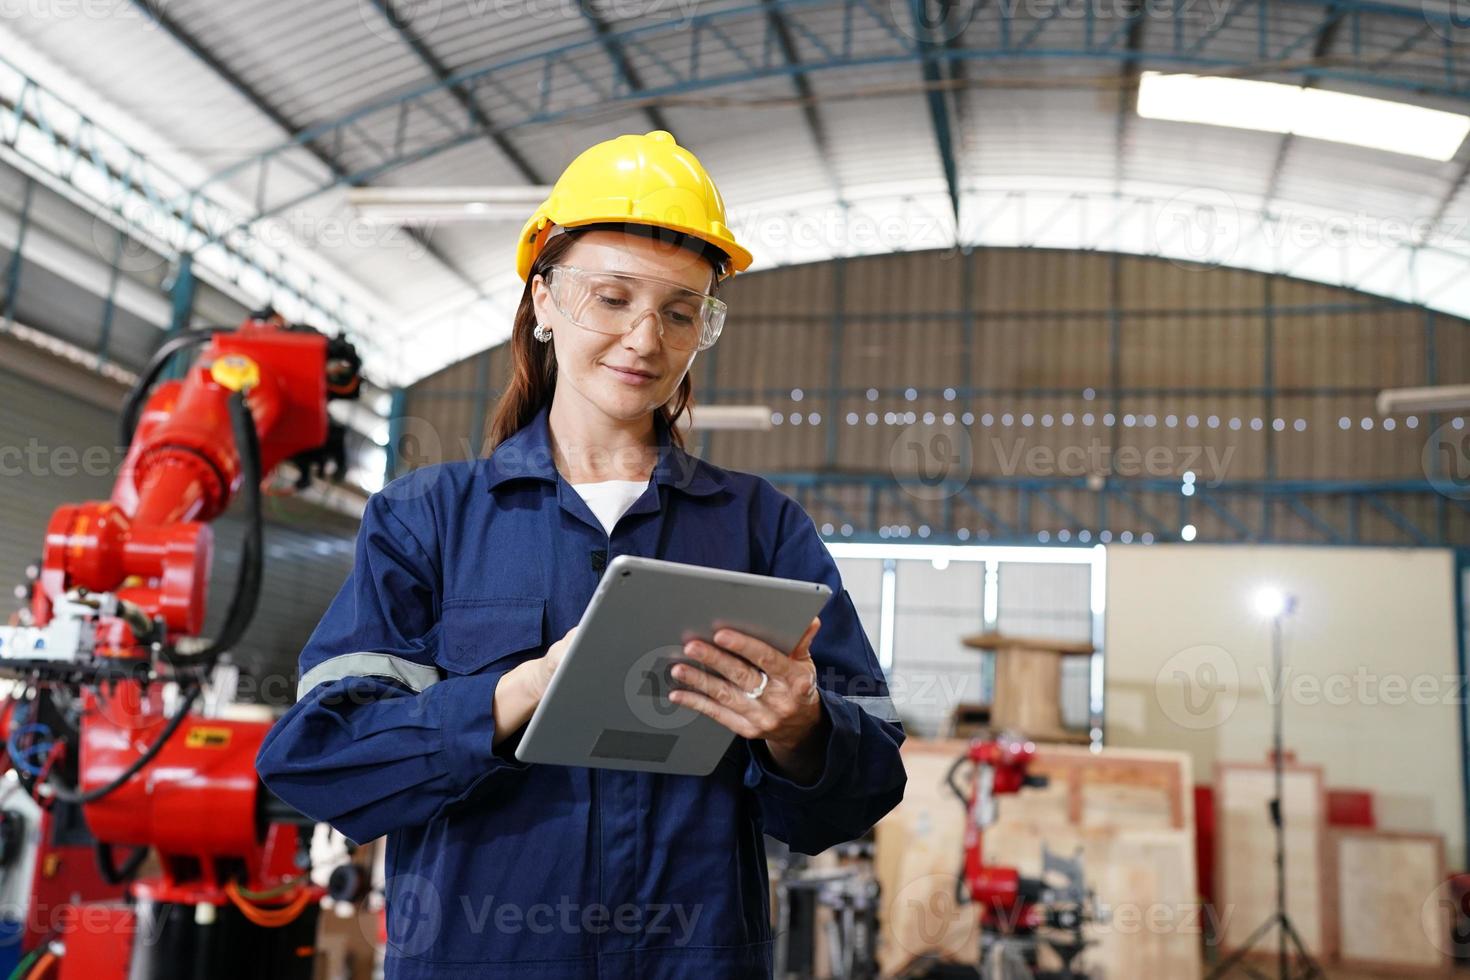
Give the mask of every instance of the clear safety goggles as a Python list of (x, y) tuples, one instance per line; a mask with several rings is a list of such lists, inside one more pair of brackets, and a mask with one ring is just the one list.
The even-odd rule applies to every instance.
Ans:
[(554, 304), (560, 313), (580, 328), (620, 337), (634, 328), (648, 311), (656, 312), (662, 341), (672, 349), (683, 351), (707, 349), (715, 343), (722, 329), (728, 306), (717, 297), (691, 290), (681, 284), (664, 279), (586, 269), (559, 264), (548, 267), (549, 287)]

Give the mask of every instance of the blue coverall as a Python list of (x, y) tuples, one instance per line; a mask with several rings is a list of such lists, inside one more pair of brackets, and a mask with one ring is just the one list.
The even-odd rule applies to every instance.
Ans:
[[(770, 977), (773, 945), (763, 832), (808, 855), (860, 835), (901, 800), (906, 777), (898, 749), (905, 737), (879, 666), (834, 562), (803, 508), (760, 476), (716, 467), (679, 449), (656, 414), (660, 453), (650, 485), (609, 534), (554, 466), (548, 436), (548, 406), (486, 458), (427, 466), (393, 481), (370, 498), (357, 539), (354, 568), (301, 653), (298, 701), (270, 730), (257, 756), (259, 776), (280, 798), (360, 844), (386, 834), (387, 976), (392, 980), (455, 978), (697, 978), (703, 980)], [(833, 589), (811, 648), (830, 731), (820, 776), (807, 785), (778, 774), (762, 742), (736, 738), (712, 775), (697, 777), (523, 763), (513, 757), (522, 729), (494, 747), (493, 695), (503, 673), (537, 656), (579, 622), (607, 561), (622, 553), (823, 583)]]

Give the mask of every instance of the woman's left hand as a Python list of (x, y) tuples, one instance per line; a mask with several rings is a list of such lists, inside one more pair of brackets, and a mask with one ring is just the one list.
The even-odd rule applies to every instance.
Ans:
[[(813, 760), (809, 747), (818, 740), (826, 721), (817, 683), (817, 672), (809, 650), (821, 622), (815, 617), (796, 646), (789, 654), (745, 633), (727, 627), (713, 634), (714, 645), (697, 639), (684, 644), (684, 653), (706, 669), (678, 663), (672, 670), (673, 679), (693, 690), (677, 689), (670, 694), (671, 701), (698, 710), (745, 739), (764, 740), (778, 764), (787, 769), (810, 770)], [(745, 693), (760, 688), (762, 670), (769, 678), (760, 697), (750, 697)]]

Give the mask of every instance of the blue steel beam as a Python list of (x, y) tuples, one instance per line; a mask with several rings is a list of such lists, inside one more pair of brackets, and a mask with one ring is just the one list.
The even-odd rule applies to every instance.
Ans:
[[(1193, 498), (1185, 498), (1181, 495), (1181, 500), (1196, 499), (1239, 534), (1241, 540), (1250, 540), (1259, 536), (1269, 536), (1269, 530), (1265, 529), (1259, 534), (1255, 533), (1245, 522), (1238, 518), (1211, 493), (1201, 493), (1197, 492)], [(1266, 509), (1269, 510), (1269, 504)]]
[(120, 278), (122, 253), (128, 239), (124, 232), (115, 230), (114, 246), (110, 264), (108, 289), (105, 296), (96, 353), (98, 366), (104, 364), (109, 356), (112, 328), (115, 316), (116, 296)]
[[(1068, 386), (964, 385), (946, 385), (942, 388), (908, 385), (886, 388), (876, 385), (805, 385), (800, 389), (815, 400), (833, 401), (843, 398), (863, 398), (871, 388), (883, 400), (898, 400), (911, 387), (919, 398), (939, 398), (946, 389), (953, 389), (957, 402), (972, 398), (1080, 398), (1083, 388), (1093, 388), (1097, 398), (1112, 397), (1114, 390), (1100, 382), (1088, 384), (1080, 382)], [(1278, 397), (1317, 398), (1374, 398), (1383, 389), (1383, 385), (1282, 385), (1272, 388), (1250, 385), (1201, 385), (1196, 388), (1149, 385), (1126, 385), (1115, 390), (1120, 398), (1191, 398), (1196, 396), (1219, 398), (1265, 398), (1274, 393)], [(792, 389), (783, 385), (740, 386), (705, 383), (700, 388), (700, 400), (706, 403), (745, 403), (763, 398), (786, 398)], [(476, 388), (445, 388), (420, 393), (421, 398), (472, 398), (479, 394)], [(1176, 427), (1160, 425), (1155, 412), (1155, 425), (1098, 422), (1101, 428), (1144, 429)], [(1073, 414), (1090, 411), (1100, 418), (1103, 412), (1093, 401), (1084, 408), (1075, 408)], [(1186, 414), (1172, 413), (1180, 416), (1178, 429), (1209, 428), (1204, 425), (1185, 425)], [(864, 318), (856, 316), (847, 316), (848, 324)], [(832, 313), (825, 313), (821, 319), (831, 322)], [(985, 429), (983, 422), (966, 428)], [(1017, 403), (1018, 410), (1026, 410), (1022, 403)], [(1429, 424), (1430, 433), (1438, 423)]]
[(175, 336), (189, 329), (193, 319), (196, 282), (193, 270), (193, 255), (185, 254), (180, 260), (170, 290), (171, 317), (167, 332), (168, 336)]
[[(1334, 545), (1464, 546), (1437, 526), (1432, 530), (1417, 524), (1409, 511), (1444, 498), (1425, 480), (1250, 480), (1198, 486), (1192, 498), (1181, 497), (1177, 480), (1112, 478), (1098, 491), (1082, 477), (984, 477), (925, 486), (926, 500), (916, 502), (892, 473), (771, 472), (761, 474), (788, 493), (810, 493), (822, 503), (835, 488), (858, 489), (868, 499), (868, 520), (859, 524), (844, 510), (840, 517), (854, 529), (842, 539), (867, 540), (883, 536), (877, 517), (885, 503), (898, 506), (924, 539), (936, 542), (964, 541), (959, 527), (973, 528), (974, 521), (956, 521), (955, 504), (964, 506), (985, 525), (979, 532), (991, 543), (1038, 543), (1064, 529), (1072, 540), (1099, 542), (1103, 531), (1116, 535), (1123, 529), (1161, 541), (1180, 541), (1179, 526), (1163, 518), (1177, 501), (1212, 512), (1232, 534), (1213, 538), (1208, 525), (1198, 528), (1197, 543), (1322, 543)], [(1321, 537), (1284, 533), (1278, 523), (1252, 522), (1262, 504), (1286, 508)], [(1083, 493), (1097, 511), (1091, 520), (1060, 504), (1058, 493)], [(1360, 509), (1375, 512), (1394, 533), (1363, 534)], [(1344, 532), (1327, 515), (1347, 509), (1349, 526)], [(996, 506), (1005, 501), (1014, 501), (1015, 520), (1002, 516)], [(1106, 502), (1120, 502), (1127, 512), (1108, 517)], [(1460, 513), (1470, 516), (1470, 503), (1447, 499)], [(1064, 522), (1033, 520), (1043, 512), (1060, 515)]]
[[(193, 269), (193, 255), (185, 254), (180, 259), (171, 277), (171, 282), (165, 285), (170, 297), (170, 322), (165, 333), (165, 341), (192, 328), (197, 282)], [(188, 362), (187, 352), (177, 352), (165, 366), (161, 376), (168, 381), (182, 378)]]
[[(946, 76), (946, 87), (953, 95), (953, 108), (958, 131), (963, 134), (967, 133), (976, 140), (982, 139), (977, 127), (977, 120), (971, 118), (964, 105), (963, 90), (969, 86), (967, 61), (947, 59), (940, 64)], [(973, 0), (973, 4), (967, 4), (969, 15), (963, 25), (954, 25), (945, 31), (944, 46), (948, 52), (960, 48), (960, 39), (975, 17), (987, 4), (989, 0)], [(951, 0), (947, 9), (951, 10), (956, 6)], [(1092, 13), (1090, 6), (1087, 14), (1090, 22)]]
[[(969, 386), (951, 385), (958, 398), (1002, 396), (1024, 398), (1055, 397), (1079, 397), (1083, 387), (1093, 387), (1099, 399), (1115, 393), (1122, 398), (1213, 396), (1218, 397), (1264, 397), (1273, 391), (1278, 396), (1373, 397), (1382, 389), (1382, 385), (1282, 386), (1271, 389), (1259, 386), (1201, 386), (1197, 387), (1127, 386), (1113, 388), (1100, 381), (1091, 385), (1079, 384), (1061, 387), (1041, 386)], [(802, 391), (821, 396), (835, 394), (841, 397), (859, 396), (872, 387), (884, 398), (901, 397), (906, 388), (914, 388), (920, 398), (936, 398), (943, 389), (909, 385), (893, 388), (869, 386), (840, 387), (835, 393), (824, 387), (804, 387)], [(766, 397), (778, 397), (789, 393), (789, 388), (776, 386), (746, 387), (725, 386), (702, 390), (701, 395), (707, 400), (719, 399), (726, 401)]]
[(1049, 490), (1037, 488), (1030, 491), (1038, 500), (1046, 504), (1049, 509), (1073, 526), (1080, 527), (1085, 526), (1086, 521), (1063, 506), (1054, 497)]
[[(645, 90), (639, 74), (630, 62), (617, 36), (606, 23), (588, 4), (587, 0), (577, 0), (578, 9), (593, 31), (599, 44), (613, 64), (628, 94), (635, 96)], [(653, 129), (671, 131), (671, 127), (661, 112), (655, 106), (645, 105), (641, 108)]]
[[(1321, 494), (1338, 496), (1433, 493), (1433, 486), (1424, 479), (1403, 478), (1382, 480), (1330, 479), (1232, 480), (1213, 484), (1199, 484), (1199, 494), (1206, 490), (1231, 495), (1249, 495), (1270, 494), (1285, 497)], [(933, 486), (957, 493), (967, 488), (984, 487), (1049, 491), (1093, 489), (1087, 477), (983, 476), (966, 481), (939, 480)], [(892, 472), (830, 473), (814, 471), (785, 471), (771, 474), (790, 484), (808, 484), (821, 483), (831, 486), (850, 486), (865, 487), (877, 484), (895, 485), (897, 481)], [(1174, 477), (1162, 478), (1115, 478), (1111, 482), (1114, 487), (1127, 488), (1130, 492), (1163, 493), (1175, 497), (1180, 495), (1180, 481)]]
[[(1135, 57), (1121, 61), (1114, 138), (1114, 189), (1121, 191), (1126, 153), (1128, 132), (1135, 113), (1138, 79), (1142, 64)], [(1128, 0), (1128, 21), (1126, 39), (1126, 50), (1134, 54), (1143, 48), (1143, 6), (1141, 0)], [(1089, 16), (1089, 27), (1093, 22)]]
[[(818, 159), (827, 176), (837, 200), (841, 201), (843, 197), (842, 187), (832, 162), (833, 156), (825, 128), (817, 111), (817, 99), (805, 73), (798, 70), (791, 75), (792, 82), (797, 94), (802, 114), (816, 150)], [(760, 0), (767, 11), (767, 23), (779, 46), (786, 63), (794, 68), (799, 68), (801, 60), (791, 36), (791, 32), (779, 6), (772, 0)]]
[[(956, 226), (960, 223), (960, 194), (958, 170), (949, 116), (949, 108), (941, 65), (949, 64), (949, 60), (941, 60), (939, 54), (952, 55), (955, 49), (933, 39), (934, 26), (927, 16), (928, 0), (910, 0), (911, 22), (921, 55), (920, 67), (925, 83), (925, 97)], [(941, 9), (948, 10), (949, 5), (944, 3)]]
[[(252, 106), (293, 140), (303, 129), (288, 117), (189, 31), (165, 12), (157, 0), (132, 0), (134, 6)], [(484, 298), (483, 289), (424, 233), (416, 229), (408, 229), (407, 233), (432, 258), (469, 289)], [(301, 143), (302, 149), (313, 156), (341, 181), (353, 186), (362, 186), (362, 181), (356, 180), (331, 152), (313, 140)], [(460, 91), (451, 87), (450, 92)]]
[[(948, 385), (943, 388), (908, 385), (890, 388), (870, 385), (829, 387), (825, 386), (803, 386), (803, 392), (815, 400), (826, 400), (863, 397), (869, 389), (877, 391), (880, 399), (902, 399), (907, 389), (913, 388), (919, 398), (939, 398), (945, 389), (952, 389), (960, 402), (967, 398), (1010, 397), (1019, 399), (1080, 397), (1083, 387), (1092, 387), (1100, 400), (1115, 393), (1107, 384), (1099, 382), (1090, 385), (1048, 386), (972, 386)], [(1382, 385), (1280, 386), (1273, 388), (1257, 386), (1202, 386), (1197, 387), (1127, 386), (1115, 390), (1119, 397), (1132, 399), (1171, 397), (1263, 398), (1272, 393), (1279, 397), (1377, 397)], [(790, 386), (725, 386), (701, 385), (701, 400), (706, 403), (731, 403), (789, 396)], [(479, 393), (475, 388), (428, 390), (421, 396), (436, 399), (474, 398)], [(1133, 428), (1119, 421), (1113, 427), (1102, 421), (1101, 427)], [(848, 316), (849, 323), (863, 319), (857, 316)], [(1102, 409), (1088, 408), (1092, 412), (1101, 415)], [(825, 314), (822, 319), (831, 321), (831, 314)], [(1181, 424), (1179, 428), (1202, 428)], [(973, 427), (984, 430), (983, 423)], [(789, 319), (783, 312), (783, 322)]]
[(1288, 507), (1299, 517), (1308, 524), (1325, 535), (1327, 544), (1343, 544), (1343, 539), (1335, 528), (1302, 504), (1301, 500), (1297, 498), (1288, 498), (1287, 503)]
[(855, 528), (859, 525), (853, 515), (827, 495), (821, 485), (815, 485), (811, 488), (812, 494), (823, 507), (832, 512), (843, 522)]
[[(972, 318), (982, 320), (1040, 320), (1048, 322), (1059, 320), (1077, 320), (1102, 322), (1109, 314), (1106, 310), (942, 310), (871, 311), (857, 310), (849, 312), (848, 318), (855, 321), (904, 323), (922, 321)], [(1164, 318), (1171, 319), (1200, 317), (1209, 319), (1236, 315), (1265, 316), (1271, 309), (1263, 304), (1222, 302), (1218, 307), (1126, 307), (1119, 311), (1130, 319)], [(1318, 303), (1300, 303), (1277, 309), (1277, 316), (1317, 316), (1329, 314), (1353, 314), (1402, 312), (1409, 309), (1423, 309), (1400, 301), (1366, 296), (1359, 300)], [(818, 324), (826, 322), (827, 313), (792, 310), (781, 313), (783, 321)]]
[[(293, 296), (322, 319), (354, 331), (374, 321), (371, 312), (350, 306), (345, 297), (308, 273), (292, 268), (281, 254), (241, 233), (215, 233), (235, 226), (233, 212), (203, 193), (191, 193), (185, 183), (165, 168), (0, 56), (0, 111), (0, 150), (18, 157), (29, 176), (84, 199), (92, 207), (138, 233), (134, 236), (174, 260), (212, 243), (213, 270), (241, 289), (245, 274), (256, 276), (273, 291)], [(38, 139), (50, 148), (34, 158), (21, 150), (22, 144), (33, 145)], [(89, 179), (78, 179), (78, 171), (85, 171)]]
[(21, 275), (23, 270), (23, 253), (25, 241), (30, 227), (30, 215), (36, 182), (28, 177), (24, 186), (22, 202), (18, 218), (17, 234), (12, 253), (7, 264), (4, 295), (0, 305), (0, 330), (8, 330), (14, 321), (15, 306), (18, 296)]
[(1172, 531), (1162, 520), (1142, 506), (1132, 491), (1133, 487), (1130, 483), (1109, 479), (1105, 488), (1099, 493), (1102, 500), (1114, 499), (1120, 501), (1144, 523), (1152, 525), (1153, 531), (1165, 536), (1171, 535)]
[[(453, 74), (424, 41), (405, 28), (405, 19), (399, 15), (393, 0), (371, 0), (372, 4), (399, 38), (464, 110), (468, 118), (497, 150), (509, 160), (524, 180), (533, 185), (548, 183), (516, 147), (500, 132), (475, 99), (473, 89), (450, 81)], [(135, 2), (156, 3), (158, 0), (135, 0)]]
[(898, 487), (896, 483), (890, 479), (886, 483), (875, 486), (872, 490), (881, 496), (893, 498), (894, 502), (917, 522), (923, 522), (925, 518), (923, 513), (919, 510), (912, 499)]
[[(1291, 56), (1296, 46), (1310, 40), (1314, 41), (1311, 63), (1318, 63), (1327, 55), (1337, 37), (1347, 11), (1335, 5), (1325, 20), (1309, 31), (1301, 35), (1296, 42), (1282, 49), (1277, 60), (1285, 60)], [(1277, 194), (1287, 158), (1296, 138), (1295, 133), (1287, 133), (1282, 135), (1277, 145), (1274, 161), (1270, 171), (1263, 199), (1262, 212), (1269, 212)], [(1308, 79), (1305, 86), (1310, 87), (1316, 85), (1316, 79)]]
[(995, 511), (982, 502), (972, 488), (961, 491), (956, 495), (995, 527), (1003, 531), (1005, 537), (1019, 536), (1019, 529), (1004, 519)]
[(1415, 544), (1428, 546), (1431, 542), (1430, 537), (1410, 521), (1407, 517), (1384, 502), (1378, 494), (1365, 494), (1362, 499), (1375, 511), (1408, 536)]
[[(635, 110), (700, 92), (773, 78), (899, 65), (939, 66), (978, 61), (1040, 62), (1061, 59), (1099, 64), (1147, 64), (1154, 68), (1212, 73), (1283, 73), (1302, 80), (1333, 80), (1461, 102), (1470, 101), (1470, 53), (1452, 46), (1443, 56), (1404, 62), (1405, 53), (1418, 58), (1413, 46), (1385, 50), (1358, 39), (1350, 52), (1330, 60), (1272, 63), (1269, 56), (1278, 46), (1268, 20), (1258, 17), (1253, 27), (1238, 19), (1214, 35), (1191, 38), (1181, 31), (1158, 31), (1158, 42), (1129, 48), (1135, 20), (1128, 19), (1101, 40), (1079, 46), (1072, 39), (1048, 46), (1047, 25), (1022, 48), (1013, 36), (1008, 4), (986, 5), (976, 16), (991, 19), (974, 32), (976, 40), (999, 36), (999, 43), (975, 46), (920, 43), (912, 34), (916, 0), (910, 1), (902, 31), (879, 14), (870, 0), (760, 0), (671, 23), (646, 24), (597, 32), (590, 38), (538, 52), (517, 54), (476, 69), (464, 71), (359, 108), (307, 130), (288, 143), (257, 153), (215, 173), (198, 190), (229, 180), (263, 202), (254, 214), (242, 216), (242, 225), (295, 205), (341, 182), (325, 182), (303, 192), (273, 199), (265, 182), (270, 161), (309, 140), (360, 140), (353, 129), (361, 121), (381, 115), (404, 121), (415, 112), (425, 112), (446, 86), (475, 87), (539, 66), (544, 85), (498, 124), (502, 134), (521, 127), (547, 125), (625, 106)], [(623, 91), (567, 100), (556, 83), (560, 76), (586, 77), (579, 64), (590, 51), (623, 52), (653, 47), (677, 33), (692, 38), (683, 57), (665, 57), (659, 64), (663, 84), (638, 86), (624, 73)], [(1375, 27), (1435, 24), (1442, 30), (1457, 29), (1448, 16), (1409, 7), (1341, 0), (1281, 0), (1272, 7), (1303, 12), (1323, 25), (1346, 14), (1361, 26), (1366, 39), (1395, 34)], [(445, 135), (414, 143), (402, 134), (391, 147), (361, 147), (372, 160), (350, 176), (366, 180), (483, 137), (479, 128), (468, 119)], [(771, 10), (778, 10), (789, 31), (810, 41), (822, 57), (794, 63), (780, 56)], [(862, 30), (845, 30), (840, 38), (821, 38), (800, 22), (805, 15), (864, 22)], [(715, 46), (728, 54), (734, 36), (748, 39), (731, 66), (712, 72), (700, 60), (702, 50)], [(1255, 31), (1264, 58), (1242, 55), (1241, 39)], [(938, 86), (943, 80), (926, 69), (926, 78)]]

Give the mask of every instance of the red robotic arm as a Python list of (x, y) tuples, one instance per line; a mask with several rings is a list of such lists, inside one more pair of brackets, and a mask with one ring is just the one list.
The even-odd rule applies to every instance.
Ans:
[[(974, 739), (970, 742), (966, 756), (957, 761), (951, 772), (951, 786), (965, 804), (967, 811), (964, 841), (964, 877), (970, 900), (980, 905), (982, 920), (1004, 924), (1013, 928), (1033, 928), (1039, 924), (1036, 896), (1023, 893), (1022, 878), (1016, 869), (985, 864), (983, 850), (983, 831), (997, 820), (997, 796), (1016, 793), (1025, 787), (1044, 787), (1047, 778), (1027, 773), (1037, 749), (1032, 742), (1002, 737), (989, 740)], [(954, 773), (967, 762), (973, 768), (973, 782), (968, 800), (954, 782)]]
[[(22, 705), (30, 728), (65, 730), (49, 692), (65, 687), (81, 707), (78, 733), (58, 753), (66, 761), (39, 774), (21, 762), (15, 771), (45, 806), (55, 799), (80, 804), (88, 828), (102, 850), (114, 846), (156, 850), (162, 875), (132, 884), (134, 898), (199, 907), (235, 904), (251, 915), (239, 896), (275, 891), (304, 907), (324, 893), (303, 879), (297, 862), (299, 818), (266, 792), (253, 770), (253, 761), (269, 723), (206, 718), (188, 713), (216, 656), (240, 638), (259, 590), (259, 480), (282, 462), (322, 447), (329, 435), (328, 399), (357, 396), (360, 363), (349, 343), (272, 319), (252, 318), (236, 329), (193, 336), (160, 353), (125, 410), (126, 455), (109, 500), (62, 505), (47, 527), (42, 564), (32, 590), (28, 624), (0, 628), (0, 673), (34, 683), (38, 697)], [(220, 637), (202, 644), (212, 547), (211, 524), (243, 489), (255, 504), (255, 547)], [(147, 387), (172, 352), (203, 342), (203, 350), (182, 378)], [(79, 933), (63, 961), (65, 978), (100, 940)], [(171, 717), (164, 712), (162, 680), (179, 682), (182, 705)], [(73, 770), (76, 788), (64, 786), (57, 775)]]
[[(1090, 893), (1083, 882), (1080, 854), (1075, 859), (1056, 858), (1043, 844), (1040, 878), (1023, 877), (1016, 868), (985, 863), (983, 832), (998, 820), (998, 798), (1031, 787), (1046, 787), (1048, 778), (1029, 771), (1038, 751), (1035, 743), (1010, 735), (1001, 735), (992, 739), (973, 739), (948, 774), (949, 785), (966, 809), (962, 895), (980, 907), (982, 979), (1013, 975), (1018, 970), (1039, 980), (1087, 980), (1072, 964), (1088, 945), (1082, 931), (1084, 922), (1095, 918)], [(1039, 951), (1045, 944), (1060, 960), (1060, 970), (1041, 969)], [(973, 770), (968, 796), (955, 777), (967, 764)]]
[[(159, 383), (143, 410), (110, 500), (61, 506), (48, 525), (40, 583), (33, 596), (33, 614), (38, 627), (49, 622), (54, 603), (72, 588), (112, 594), (137, 606), (151, 618), (161, 616), (172, 636), (198, 636), (203, 626), (213, 534), (207, 524), (224, 512), (241, 486), (241, 454), (232, 437), (228, 401), (235, 392), (244, 390), (259, 438), (261, 473), (268, 473), (284, 459), (321, 445), (327, 439), (327, 338), (319, 333), (288, 329), (252, 319), (233, 332), (217, 334), (184, 379)], [(100, 635), (102, 655), (131, 656)]]

